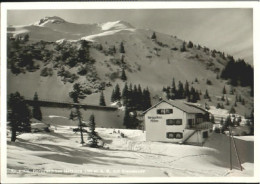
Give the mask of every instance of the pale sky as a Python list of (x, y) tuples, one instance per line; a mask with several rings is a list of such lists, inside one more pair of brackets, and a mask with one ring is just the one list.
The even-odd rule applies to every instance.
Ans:
[(117, 10), (8, 10), (8, 25), (25, 25), (33, 23), (46, 16), (58, 16), (69, 22), (78, 23), (99, 23), (111, 21), (122, 20), (129, 22), (132, 25), (137, 28), (148, 28), (160, 32), (176, 36), (181, 39), (195, 43), (230, 54), (237, 58), (244, 58), (246, 62), (253, 64), (253, 9), (239, 9), (163, 9), (149, 10), (139, 9)]

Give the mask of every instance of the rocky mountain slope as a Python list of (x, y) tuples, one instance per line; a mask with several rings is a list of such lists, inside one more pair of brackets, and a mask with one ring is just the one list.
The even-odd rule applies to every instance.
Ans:
[[(172, 78), (174, 77), (177, 85), (179, 80), (185, 83), (186, 79), (192, 87), (201, 91), (201, 104), (207, 103), (210, 105), (216, 105), (222, 95), (222, 90), (224, 85), (228, 92), (231, 87), (226, 80), (222, 80), (217, 77), (227, 63), (227, 59), (223, 53), (198, 45), (178, 39), (176, 36), (155, 32), (156, 37), (152, 38), (154, 31), (143, 29), (137, 29), (128, 23), (123, 21), (118, 21), (99, 24), (78, 24), (70, 23), (58, 17), (46, 17), (33, 24), (26, 26), (16, 26), (8, 27), (8, 35), (10, 44), (9, 48), (9, 63), (20, 57), (19, 52), (27, 53), (31, 53), (33, 62), (31, 71), (28, 71), (28, 67), (22, 72), (15, 73), (8, 69), (8, 93), (18, 91), (23, 95), (27, 97), (33, 97), (34, 92), (37, 91), (41, 99), (47, 99), (65, 101), (70, 101), (68, 93), (72, 90), (72, 87), (75, 82), (79, 82), (84, 85), (89, 95), (84, 101), (93, 104), (98, 104), (99, 94), (100, 89), (104, 89), (105, 98), (108, 105), (109, 103), (113, 87), (117, 82), (122, 89), (125, 83), (120, 78), (123, 69), (125, 70), (127, 78), (126, 83), (139, 84), (144, 88), (149, 86), (153, 102), (158, 101), (158, 97), (166, 97), (162, 90), (166, 86), (171, 86)], [(237, 110), (240, 114), (249, 113), (253, 106), (253, 99), (249, 94), (249, 88), (243, 87), (236, 87), (236, 93), (232, 95), (226, 94), (231, 104), (225, 108), (230, 109), (235, 100), (236, 95), (242, 95), (246, 102), (246, 105), (238, 104)], [(20, 43), (20, 47), (16, 48), (11, 44), (29, 34), (29, 41)], [(203, 94), (207, 89), (212, 100), (203, 99)], [(17, 65), (14, 61), (13, 67)], [(211, 80), (211, 84), (206, 83)]]

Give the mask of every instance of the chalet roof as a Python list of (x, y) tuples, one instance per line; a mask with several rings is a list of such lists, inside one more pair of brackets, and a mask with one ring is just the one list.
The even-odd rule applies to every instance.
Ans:
[(177, 108), (187, 113), (196, 114), (200, 113), (205, 114), (207, 111), (201, 108), (196, 106), (190, 105), (182, 101), (178, 100), (172, 100), (168, 101), (166, 100), (162, 100), (156, 104), (145, 111), (142, 113), (144, 114), (149, 111), (163, 102), (167, 103), (172, 106)]

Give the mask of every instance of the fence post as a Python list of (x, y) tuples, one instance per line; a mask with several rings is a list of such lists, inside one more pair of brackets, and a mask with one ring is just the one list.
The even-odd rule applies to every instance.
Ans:
[(230, 170), (232, 170), (232, 152), (231, 139), (231, 130), (232, 132), (230, 125), (229, 127), (229, 136), (230, 150)]

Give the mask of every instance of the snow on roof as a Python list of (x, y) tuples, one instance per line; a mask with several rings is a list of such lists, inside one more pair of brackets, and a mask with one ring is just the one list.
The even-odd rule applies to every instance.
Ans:
[(167, 103), (187, 113), (191, 113), (194, 114), (201, 113), (203, 114), (208, 111), (201, 109), (203, 108), (199, 108), (195, 106), (191, 106), (191, 105), (185, 103), (185, 102), (177, 100), (165, 101), (167, 100), (161, 100), (160, 102), (151, 107), (142, 113), (144, 114), (155, 107), (163, 102)]

